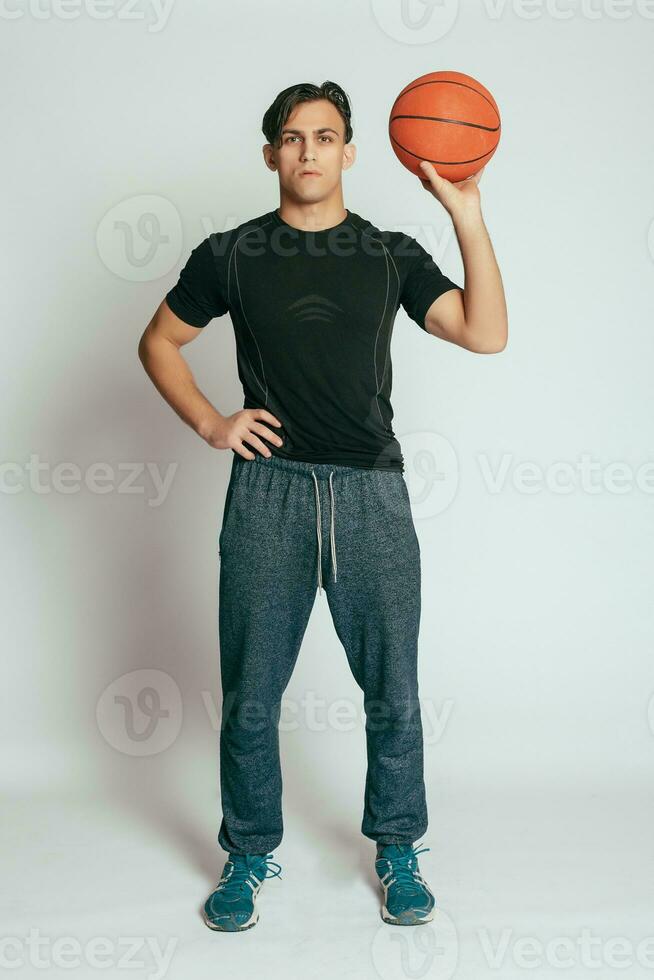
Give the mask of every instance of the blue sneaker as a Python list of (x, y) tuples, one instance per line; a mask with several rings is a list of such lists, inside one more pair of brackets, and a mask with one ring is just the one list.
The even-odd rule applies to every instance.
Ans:
[[(219, 931), (243, 931), (256, 925), (259, 916), (255, 906), (255, 901), (264, 879), (268, 877), (281, 877), (281, 866), (275, 862), (269, 861), (273, 854), (251, 854), (241, 855), (230, 852), (223, 868), (222, 876), (215, 889), (207, 899), (203, 908), (204, 921), (209, 928)], [(273, 865), (278, 869), (270, 874), (269, 864)]]
[(375, 866), (384, 894), (384, 902), (381, 912), (382, 919), (389, 924), (402, 925), (415, 925), (424, 923), (432, 920), (435, 903), (435, 898), (419, 870), (417, 859), (417, 854), (430, 850), (428, 847), (417, 850), (410, 844), (390, 844), (385, 846), (378, 845)]

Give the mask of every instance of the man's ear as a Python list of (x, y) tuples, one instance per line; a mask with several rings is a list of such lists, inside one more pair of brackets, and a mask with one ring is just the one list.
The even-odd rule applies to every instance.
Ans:
[(344, 145), (343, 154), (343, 170), (349, 169), (355, 163), (357, 149), (355, 144), (349, 143)]
[(262, 148), (264, 159), (267, 167), (275, 172), (277, 170), (277, 166), (274, 157), (274, 147), (270, 143), (266, 143)]

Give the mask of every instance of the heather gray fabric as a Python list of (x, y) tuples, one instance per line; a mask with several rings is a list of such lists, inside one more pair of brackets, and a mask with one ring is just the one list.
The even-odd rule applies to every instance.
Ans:
[(225, 850), (237, 853), (268, 853), (278, 846), (283, 836), (282, 789), (278, 733), (281, 699), (292, 674), (319, 585), (319, 571), (335, 628), (356, 681), (364, 693), (368, 762), (361, 833), (382, 844), (414, 842), (424, 834), (427, 824), (423, 763), (423, 736), (417, 684), (417, 650), (420, 614), (420, 551), (403, 473), (257, 455), (250, 461), (234, 453), (220, 536), (219, 620), (220, 662), (223, 698), (220, 740), (220, 776), (223, 815), (217, 840)]

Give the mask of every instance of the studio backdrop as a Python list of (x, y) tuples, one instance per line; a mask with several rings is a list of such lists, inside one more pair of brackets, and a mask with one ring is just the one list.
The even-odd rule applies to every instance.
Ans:
[[(1, 766), (4, 789), (2, 954), (17, 976), (124, 976), (131, 956), (142, 976), (472, 977), (544, 975), (646, 977), (654, 970), (652, 861), (654, 452), (652, 391), (654, 267), (653, 5), (641, 2), (341, 2), (92, 2), (16, 1), (2, 7), (4, 235), (2, 442), (4, 704)], [(387, 133), (390, 107), (404, 85), (428, 71), (465, 71), (491, 90), (502, 114), (502, 138), (479, 183), (482, 211), (502, 274), (509, 315), (509, 344), (496, 355), (475, 354), (426, 334), (400, 308), (392, 337), (394, 429), (401, 445), (423, 566), (419, 672), (430, 823), (421, 864), (437, 896), (438, 916), (425, 930), (391, 930), (379, 920), (370, 842), (360, 834), (366, 755), (362, 698), (333, 627), (325, 595), (318, 594), (279, 722), (284, 789), (283, 879), (265, 882), (261, 925), (243, 938), (211, 934), (198, 911), (226, 856), (218, 848), (220, 692), (218, 629), (218, 539), (233, 452), (212, 449), (180, 420), (152, 386), (136, 353), (139, 337), (192, 251), (205, 237), (279, 206), (278, 180), (263, 162), (262, 114), (280, 90), (298, 81), (337, 81), (351, 97), (356, 164), (343, 175), (344, 205), (378, 226), (415, 236), (449, 277), (462, 285), (466, 277), (450, 216), (397, 159)], [(230, 316), (215, 319), (183, 353), (201, 390), (225, 416), (244, 406)]]

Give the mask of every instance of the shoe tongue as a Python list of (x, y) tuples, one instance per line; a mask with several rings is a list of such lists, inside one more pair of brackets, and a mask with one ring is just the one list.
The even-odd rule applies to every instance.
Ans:
[(239, 854), (229, 853), (229, 860), (237, 867), (243, 868), (246, 867), (251, 869), (256, 866), (261, 859), (258, 855), (250, 854)]
[(262, 856), (254, 854), (237, 854), (229, 853), (229, 859), (237, 869), (242, 869), (247, 868), (258, 880), (262, 881), (266, 875), (266, 866), (261, 864)]
[(387, 858), (392, 859), (411, 852), (413, 847), (409, 844), (390, 844), (381, 848), (378, 855)]

